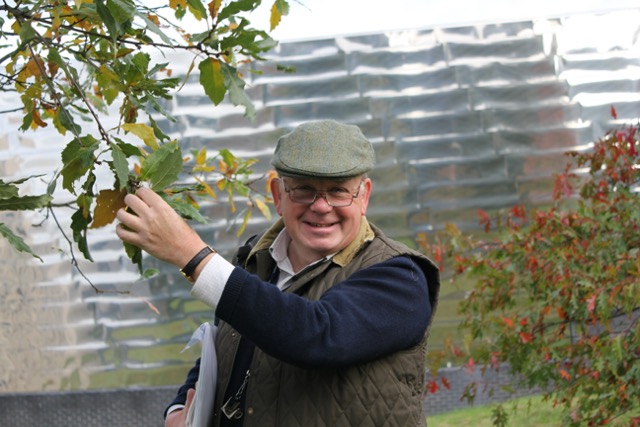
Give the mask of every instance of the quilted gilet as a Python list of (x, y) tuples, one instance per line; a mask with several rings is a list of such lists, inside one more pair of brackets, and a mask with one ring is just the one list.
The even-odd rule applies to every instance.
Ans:
[[(416, 346), (368, 363), (337, 368), (306, 369), (287, 364), (267, 355), (256, 347), (252, 360), (250, 380), (248, 384), (243, 427), (319, 427), (426, 426), (423, 411), (423, 393), (426, 349), (428, 328), (422, 341)], [(439, 289), (438, 269), (428, 258), (404, 245), (387, 238), (376, 228), (364, 221), (363, 229), (356, 241), (335, 256), (347, 262), (342, 267), (334, 262), (327, 262), (295, 279), (286, 292), (294, 292), (310, 300), (317, 300), (332, 286), (348, 278), (352, 273), (396, 256), (409, 255), (421, 266), (427, 277), (433, 316), (436, 308)], [(218, 356), (218, 381), (215, 426), (219, 425), (220, 409), (240, 336), (228, 324), (220, 322), (216, 345)], [(274, 266), (267, 249), (283, 225), (277, 223), (258, 242), (245, 263), (245, 269), (266, 279)]]

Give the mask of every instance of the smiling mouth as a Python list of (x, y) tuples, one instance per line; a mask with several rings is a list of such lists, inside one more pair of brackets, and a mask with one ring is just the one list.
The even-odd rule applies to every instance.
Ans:
[(307, 222), (307, 224), (313, 227), (318, 228), (325, 228), (333, 226), (335, 223), (324, 224)]

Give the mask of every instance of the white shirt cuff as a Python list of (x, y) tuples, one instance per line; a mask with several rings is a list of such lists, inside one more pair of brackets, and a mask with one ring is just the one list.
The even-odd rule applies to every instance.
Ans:
[(166, 413), (167, 416), (171, 413), (175, 411), (180, 410), (185, 408), (185, 405), (177, 404), (175, 404), (170, 407), (169, 408)]
[(209, 261), (202, 270), (192, 288), (191, 295), (196, 298), (215, 309), (220, 301), (222, 293), (227, 282), (235, 267), (221, 256), (216, 253)]

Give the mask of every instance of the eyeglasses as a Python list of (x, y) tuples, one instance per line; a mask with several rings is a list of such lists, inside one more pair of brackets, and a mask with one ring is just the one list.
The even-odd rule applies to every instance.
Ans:
[(355, 194), (350, 192), (348, 189), (340, 187), (333, 188), (327, 191), (318, 191), (311, 187), (304, 185), (292, 188), (287, 186), (285, 181), (283, 179), (284, 190), (288, 193), (290, 200), (296, 203), (308, 205), (312, 205), (320, 197), (324, 198), (328, 205), (334, 207), (347, 207), (352, 205), (353, 200), (357, 198), (362, 187), (362, 181), (361, 181)]

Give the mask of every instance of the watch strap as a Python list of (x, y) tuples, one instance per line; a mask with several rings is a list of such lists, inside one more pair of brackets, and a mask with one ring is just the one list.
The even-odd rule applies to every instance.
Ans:
[(180, 271), (186, 278), (191, 279), (194, 272), (197, 267), (209, 254), (214, 253), (215, 255), (216, 251), (208, 245), (207, 245), (196, 254)]

